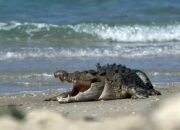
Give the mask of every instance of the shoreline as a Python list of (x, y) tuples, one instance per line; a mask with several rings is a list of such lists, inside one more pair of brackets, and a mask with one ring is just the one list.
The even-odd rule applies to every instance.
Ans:
[(180, 93), (180, 87), (175, 87), (161, 88), (157, 87), (159, 88), (154, 88), (158, 90), (163, 94), (159, 96), (150, 96), (149, 98), (143, 99), (119, 99), (117, 100), (99, 101), (79, 102), (63, 104), (60, 104), (56, 101), (43, 101), (45, 98), (53, 96), (58, 94), (57, 92), (53, 92), (47, 93), (48, 92), (28, 93), (23, 94), (7, 95), (0, 95), (0, 108), (5, 108), (9, 106), (14, 106), (26, 112), (29, 112), (33, 110), (44, 110), (53, 111), (59, 113), (64, 116), (71, 119), (84, 119), (88, 118), (97, 119), (103, 120), (107, 118), (113, 118), (121, 116), (138, 115), (145, 115), (151, 113), (161, 102), (170, 97), (179, 93)]

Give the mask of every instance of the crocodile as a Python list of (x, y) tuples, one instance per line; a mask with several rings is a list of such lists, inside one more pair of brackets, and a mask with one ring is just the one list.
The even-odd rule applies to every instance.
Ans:
[(123, 99), (128, 98), (137, 99), (141, 99), (146, 98), (153, 95), (161, 95), (160, 91), (155, 90), (150, 80), (146, 74), (142, 71), (141, 70), (131, 69), (123, 65), (119, 64), (108, 64), (101, 66), (100, 63), (97, 63), (96, 68), (96, 70), (74, 71), (76, 72), (70, 73), (69, 73), (64, 70), (59, 70), (54, 73), (55, 78), (59, 78), (59, 80), (63, 82), (65, 81), (71, 83), (73, 83), (73, 87), (71, 91), (66, 92), (62, 93), (59, 95), (45, 99), (45, 101), (57, 101), (60, 103), (80, 102), (81, 101), (93, 101), (104, 100)]

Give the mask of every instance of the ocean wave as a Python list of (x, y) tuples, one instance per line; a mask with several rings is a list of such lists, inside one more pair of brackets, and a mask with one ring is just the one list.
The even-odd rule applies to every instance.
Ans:
[(158, 76), (164, 76), (173, 77), (171, 76), (176, 77), (180, 77), (180, 72), (176, 71), (176, 72), (171, 71), (173, 72), (169, 72), (163, 71), (165, 72), (161, 71), (151, 71), (153, 72), (148, 72), (148, 75), (160, 77)]
[(39, 80), (37, 79), (41, 80), (44, 79), (49, 79), (54, 78), (54, 75), (51, 73), (0, 73), (0, 79), (3, 80), (23, 80), (30, 79), (34, 79)]
[(43, 86), (52, 86), (52, 83), (43, 81), (44, 82), (16, 82), (15, 84), (19, 86), (27, 86), (25, 87), (34, 86), (40, 86), (38, 87)]
[(76, 32), (85, 33), (93, 35), (105, 40), (111, 40), (121, 42), (151, 42), (155, 41), (158, 42), (180, 40), (180, 25), (176, 25), (160, 26), (147, 26), (141, 25), (127, 26), (111, 26), (104, 24), (97, 24), (99, 25), (93, 24), (78, 24), (80, 25), (72, 26), (72, 27)]
[(73, 47), (63, 48), (65, 47), (57, 48), (50, 47), (46, 48), (23, 48), (16, 51), (17, 50), (6, 50), (0, 51), (0, 60), (11, 60), (15, 59), (22, 60), (32, 58), (58, 58), (71, 57), (69, 58), (76, 57), (113, 57), (126, 58), (151, 57), (166, 56), (170, 55), (179, 56), (180, 54), (180, 46), (175, 44), (159, 45), (140, 45), (132, 46), (124, 44), (124, 45), (115, 44), (110, 46), (104, 47), (79, 47), (77, 48)]
[(85, 41), (101, 40), (105, 41), (107, 40), (119, 42), (154, 42), (175, 41), (180, 41), (180, 24), (177, 23), (168, 25), (111, 25), (103, 23), (95, 24), (97, 23), (81, 23), (74, 25), (59, 25), (43, 23), (31, 23), (25, 22), (26, 23), (17, 22), (1, 23), (3, 22), (0, 23), (0, 36), (2, 39), (4, 38), (8, 40), (41, 40), (45, 39), (46, 41), (53, 42), (65, 42), (70, 41), (73, 45), (73, 41), (76, 42), (75, 39), (80, 41), (78, 42)]

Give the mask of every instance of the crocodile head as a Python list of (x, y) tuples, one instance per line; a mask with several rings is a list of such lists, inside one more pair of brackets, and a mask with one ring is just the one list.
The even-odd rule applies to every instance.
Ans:
[(77, 71), (73, 73), (69, 73), (63, 70), (59, 70), (55, 72), (54, 75), (55, 78), (59, 78), (59, 80), (63, 82), (65, 81), (69, 83), (73, 83), (73, 88), (70, 96), (74, 96), (78, 94), (79, 92), (83, 92), (89, 89), (92, 83), (96, 82), (100, 82), (101, 79), (97, 76), (97, 71), (93, 70), (83, 71), (81, 72)]

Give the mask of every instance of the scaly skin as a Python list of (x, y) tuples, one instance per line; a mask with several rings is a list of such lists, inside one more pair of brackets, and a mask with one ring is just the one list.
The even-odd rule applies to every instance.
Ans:
[(77, 71), (73, 73), (69, 73), (63, 70), (59, 70), (54, 73), (55, 78), (59, 78), (59, 80), (64, 81), (75, 84), (74, 85), (72, 91), (66, 92), (61, 94), (57, 96), (46, 99), (44, 100), (47, 101), (57, 101), (60, 103), (65, 103), (83, 101), (110, 100), (114, 99), (135, 98), (133, 99), (142, 98), (147, 98), (148, 96), (155, 95), (160, 95), (160, 92), (159, 92), (153, 88), (153, 86), (151, 82), (145, 73), (139, 70), (133, 70), (124, 66), (120, 65), (113, 64), (102, 66), (99, 64), (97, 64), (97, 70), (93, 70), (81, 71), (82, 72)]

